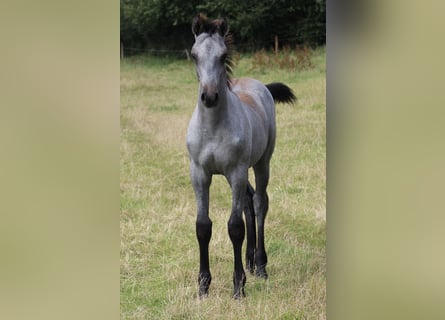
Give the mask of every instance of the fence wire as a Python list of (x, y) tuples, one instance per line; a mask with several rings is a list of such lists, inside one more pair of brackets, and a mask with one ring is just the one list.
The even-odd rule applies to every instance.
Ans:
[[(148, 54), (156, 56), (163, 56), (190, 59), (189, 54), (190, 54), (191, 44), (189, 48), (185, 48), (182, 50), (162, 49), (152, 48), (140, 48), (121, 46), (121, 58), (122, 58), (128, 55), (132, 56), (137, 55)], [(258, 51), (262, 49), (266, 49), (266, 50), (274, 48), (274, 41), (263, 41), (251, 44), (236, 43), (235, 39), (234, 50), (240, 52), (253, 52)], [(281, 48), (288, 45), (292, 48), (302, 46), (295, 43), (299, 40), (294, 37), (288, 37), (286, 38), (278, 38), (279, 44)]]

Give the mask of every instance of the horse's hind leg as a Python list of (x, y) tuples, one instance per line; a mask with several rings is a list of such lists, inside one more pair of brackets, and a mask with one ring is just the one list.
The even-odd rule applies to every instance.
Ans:
[(246, 260), (246, 267), (252, 275), (254, 271), (255, 256), (256, 240), (256, 229), (255, 214), (253, 204), (253, 200), (254, 190), (250, 183), (248, 182), (246, 193), (244, 212), (246, 220), (247, 237)]
[(269, 165), (268, 160), (267, 162), (258, 164), (254, 166), (256, 185), (256, 189), (253, 198), (254, 210), (256, 215), (258, 228), (258, 246), (255, 255), (256, 271), (256, 275), (263, 278), (269, 277), (266, 271), (267, 255), (265, 250), (264, 237), (264, 224), (268, 209), (268, 205), (269, 201), (267, 191), (266, 191), (269, 179)]

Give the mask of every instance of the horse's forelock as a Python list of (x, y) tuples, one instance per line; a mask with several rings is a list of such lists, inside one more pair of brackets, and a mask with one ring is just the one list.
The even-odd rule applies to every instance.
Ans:
[(193, 19), (192, 27), (193, 33), (197, 36), (202, 33), (207, 33), (211, 35), (217, 32), (224, 37), (228, 30), (227, 21), (223, 18), (215, 19), (211, 21), (203, 14), (199, 14)]

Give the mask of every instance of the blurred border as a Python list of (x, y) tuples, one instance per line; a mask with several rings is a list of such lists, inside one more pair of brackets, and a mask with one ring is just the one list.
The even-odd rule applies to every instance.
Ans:
[(0, 124), (1, 153), (0, 168), (2, 201), (0, 210), (3, 219), (0, 225), (1, 262), (0, 307), (0, 319), (119, 319), (119, 2), (93, 1), (88, 2), (32, 1), (11, 2), (0, 6), (1, 63), (0, 84)]
[(412, 2), (400, 1), (328, 1), (327, 34), (327, 183), (328, 269), (327, 290), (328, 304), (327, 311), (328, 319), (445, 319), (443, 304), (445, 296), (445, 260), (442, 247), (445, 239), (442, 197), (443, 191), (445, 152), (443, 116), (445, 103), (443, 73), (445, 68), (442, 15), (444, 4), (439, 1)]
[[(2, 249), (0, 299), (0, 318), (8, 319), (118, 319), (119, 313), (119, 4), (105, 1), (63, 2), (15, 2), (2, 5), (0, 12), (2, 48), (0, 83), (0, 111), (2, 222), (0, 226), (0, 241)], [(328, 1), (327, 52), (327, 144), (328, 319), (444, 319), (442, 304), (445, 295), (444, 222), (442, 205), (445, 155), (443, 137), (444, 80), (443, 5), (440, 1), (409, 2), (401, 1), (346, 2)]]

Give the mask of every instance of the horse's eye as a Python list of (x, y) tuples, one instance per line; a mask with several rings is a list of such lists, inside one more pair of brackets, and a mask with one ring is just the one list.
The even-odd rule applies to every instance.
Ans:
[(226, 63), (225, 62), (227, 58), (227, 53), (224, 53), (221, 57), (220, 59), (222, 63)]

